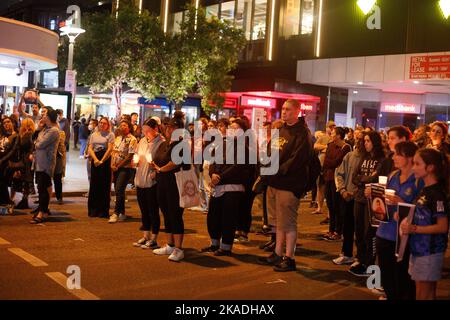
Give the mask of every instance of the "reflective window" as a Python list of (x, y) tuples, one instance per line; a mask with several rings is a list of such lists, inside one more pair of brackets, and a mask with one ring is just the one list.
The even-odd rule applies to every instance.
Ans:
[(302, 7), (301, 16), (302, 14), (301, 23), (301, 34), (310, 34), (313, 32), (314, 14), (314, 0), (303, 0), (302, 3)]
[(235, 10), (235, 1), (229, 1), (221, 4), (221, 19), (225, 21), (230, 21), (232, 24), (234, 20)]
[(251, 27), (252, 5), (252, 0), (237, 0), (238, 2), (236, 16), (236, 27), (243, 29), (246, 39), (249, 40), (251, 39)]
[(265, 38), (266, 30), (266, 18), (267, 4), (267, 0), (255, 0), (254, 16), (253, 21), (252, 36), (252, 40), (264, 39)]
[(208, 19), (214, 16), (217, 17), (219, 16), (219, 5), (217, 4), (213, 5), (211, 5), (206, 7), (206, 16)]
[(172, 33), (176, 33), (180, 32), (180, 24), (182, 23), (183, 19), (183, 13), (182, 11), (180, 12), (176, 12), (172, 14), (171, 13), (169, 24), (169, 29)]
[(283, 36), (287, 37), (294, 36), (299, 34), (300, 26), (300, 8), (301, 0), (286, 0), (286, 8), (284, 16), (283, 32)]

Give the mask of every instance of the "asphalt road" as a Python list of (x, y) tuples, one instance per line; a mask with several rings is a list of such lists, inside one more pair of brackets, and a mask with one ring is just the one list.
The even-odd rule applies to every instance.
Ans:
[[(0, 216), (0, 300), (23, 299), (102, 299), (152, 299), (220, 300), (225, 299), (290, 300), (294, 299), (329, 300), (339, 299), (352, 300), (375, 300), (379, 297), (366, 288), (366, 278), (358, 278), (347, 272), (348, 266), (336, 266), (330, 261), (340, 252), (341, 242), (329, 242), (319, 239), (320, 235), (328, 228), (318, 224), (325, 216), (312, 214), (307, 202), (302, 202), (299, 217), (299, 238), (296, 256), (297, 272), (276, 273), (269, 267), (258, 265), (256, 261), (257, 257), (266, 254), (256, 247), (268, 240), (265, 236), (254, 232), (250, 234), (250, 243), (234, 245), (234, 255), (230, 257), (221, 257), (200, 253), (199, 249), (210, 244), (206, 228), (206, 216), (200, 212), (188, 211), (184, 213), (186, 231), (185, 242), (185, 259), (178, 263), (168, 261), (167, 257), (155, 256), (151, 251), (133, 247), (132, 243), (140, 238), (140, 215), (135, 198), (131, 195), (127, 207), (128, 221), (111, 225), (104, 219), (87, 217), (87, 198), (67, 198), (63, 206), (52, 202), (50, 208), (53, 214), (48, 221), (41, 225), (29, 225), (29, 210), (17, 211), (11, 216)], [(438, 299), (450, 299), (450, 249), (446, 256), (443, 279), (438, 283)], [(80, 282), (81, 290), (67, 288), (66, 279), (72, 275), (66, 271), (69, 266), (78, 266), (81, 273)], [(257, 202), (253, 207), (254, 215), (252, 230), (260, 230), (262, 223), (260, 209)], [(160, 245), (165, 244), (163, 231), (158, 240)]]

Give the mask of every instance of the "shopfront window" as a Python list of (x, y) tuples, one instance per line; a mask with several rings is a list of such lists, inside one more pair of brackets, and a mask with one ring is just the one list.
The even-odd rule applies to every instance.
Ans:
[(170, 24), (169, 30), (173, 33), (179, 33), (181, 29), (180, 30), (180, 26), (183, 21), (183, 13), (181, 10), (180, 12), (176, 12), (172, 14), (171, 13)]
[(431, 123), (435, 121), (442, 121), (448, 123), (446, 122), (450, 120), (450, 107), (448, 106), (436, 105), (426, 105), (425, 110), (425, 123)]
[(284, 16), (283, 32), (283, 36), (287, 37), (294, 36), (299, 34), (300, 26), (300, 8), (301, 0), (286, 0), (286, 8)]
[(249, 40), (251, 39), (251, 20), (252, 12), (253, 6), (252, 8), (253, 3), (252, 0), (237, 0), (238, 2), (236, 16), (236, 27), (240, 28), (244, 31), (246, 39)]
[(265, 39), (266, 27), (266, 18), (267, 4), (267, 0), (255, 0), (254, 16), (253, 20), (252, 37), (251, 39), (254, 40)]
[(314, 0), (303, 0), (302, 2), (301, 15), (301, 33), (302, 35), (307, 34), (311, 34), (313, 30), (314, 16)]
[(221, 14), (220, 16), (222, 21), (229, 21), (233, 24), (235, 12), (235, 1), (229, 1), (221, 4)]
[(206, 7), (206, 17), (209, 19), (213, 17), (218, 17), (219, 15), (219, 5), (217, 4), (213, 5), (211, 5)]

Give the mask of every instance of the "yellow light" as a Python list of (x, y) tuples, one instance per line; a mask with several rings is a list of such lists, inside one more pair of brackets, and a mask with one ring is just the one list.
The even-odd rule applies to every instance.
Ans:
[(446, 19), (447, 18), (450, 16), (450, 0), (440, 0), (439, 3), (439, 5)]
[(163, 30), (165, 34), (167, 31), (168, 14), (168, 10), (169, 0), (165, 0), (164, 18), (164, 26)]
[(276, 0), (272, 0), (271, 14), (270, 27), (269, 49), (268, 60), (271, 61), (272, 61), (273, 49), (273, 34), (274, 26), (275, 10)]
[(143, 0), (140, 0), (139, 3), (139, 14), (141, 14), (142, 10), (142, 4)]
[(196, 0), (195, 5), (195, 22), (194, 20), (195, 25), (194, 26), (194, 30), (198, 29), (197, 28), (197, 12), (199, 8), (199, 4), (200, 0)]
[(320, 0), (319, 5), (319, 9), (318, 26), (316, 42), (316, 57), (319, 57), (320, 55), (321, 36), (321, 31), (322, 13), (322, 0)]
[(119, 4), (120, 0), (117, 0), (116, 3), (116, 20), (118, 16)]
[(376, 2), (376, 0), (358, 0), (357, 3), (359, 7), (363, 12), (365, 15), (369, 13), (372, 9)]

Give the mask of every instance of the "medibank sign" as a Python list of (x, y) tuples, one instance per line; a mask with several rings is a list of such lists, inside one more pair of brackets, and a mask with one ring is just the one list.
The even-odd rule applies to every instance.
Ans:
[(242, 96), (241, 99), (241, 105), (244, 106), (256, 107), (271, 108), (276, 108), (276, 99), (268, 98), (256, 97), (246, 96)]
[(381, 112), (394, 113), (399, 113), (416, 114), (420, 114), (420, 105), (415, 104), (399, 103), (382, 103), (381, 108)]

